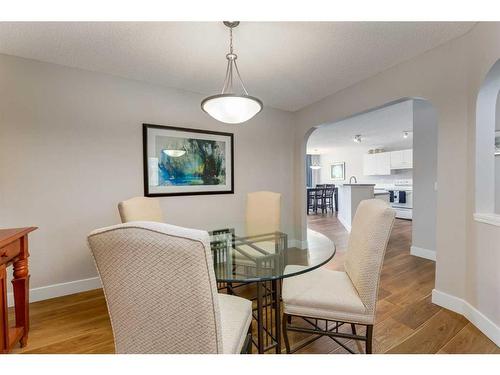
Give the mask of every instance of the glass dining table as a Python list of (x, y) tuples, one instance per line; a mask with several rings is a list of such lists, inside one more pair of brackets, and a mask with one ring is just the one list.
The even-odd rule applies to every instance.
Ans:
[(215, 273), (219, 291), (247, 298), (253, 301), (253, 317), (256, 327), (257, 336), (252, 338), (253, 342), (257, 349), (258, 353), (265, 353), (274, 349), (276, 353), (281, 353), (281, 285), (284, 278), (296, 276), (313, 270), (323, 265), (331, 260), (335, 253), (335, 244), (326, 237), (316, 232), (308, 230), (308, 246), (304, 249), (285, 232), (281, 231), (268, 231), (263, 228), (255, 228), (244, 223), (235, 223), (229, 225), (213, 226), (209, 233)]

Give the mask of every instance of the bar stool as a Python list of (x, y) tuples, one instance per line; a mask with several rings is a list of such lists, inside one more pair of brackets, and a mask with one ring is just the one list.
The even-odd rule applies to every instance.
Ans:
[(325, 193), (324, 198), (325, 202), (326, 210), (328, 213), (328, 208), (331, 209), (332, 213), (334, 212), (334, 195), (335, 185), (333, 184), (326, 184), (325, 187)]

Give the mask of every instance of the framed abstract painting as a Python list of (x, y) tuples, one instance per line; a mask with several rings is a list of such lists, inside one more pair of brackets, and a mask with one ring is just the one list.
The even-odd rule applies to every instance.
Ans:
[(144, 195), (149, 197), (212, 194), (234, 194), (234, 163), (233, 134), (213, 131), (147, 124), (143, 124), (143, 157), (144, 179)]
[(330, 179), (334, 181), (340, 181), (345, 180), (345, 162), (336, 162), (330, 165)]

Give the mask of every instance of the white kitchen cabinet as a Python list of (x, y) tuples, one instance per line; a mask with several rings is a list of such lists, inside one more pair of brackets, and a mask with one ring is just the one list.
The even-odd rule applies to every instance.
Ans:
[(413, 152), (412, 148), (407, 150), (393, 151), (389, 153), (390, 155), (390, 169), (409, 169), (413, 168)]
[(391, 175), (391, 170), (390, 157), (389, 153), (378, 153), (376, 154), (365, 154), (363, 162), (363, 175)]
[(390, 161), (390, 153), (377, 153), (379, 154), (374, 154), (376, 157), (376, 175), (389, 175), (391, 174)]
[(407, 150), (404, 150), (403, 153), (403, 162), (407, 164), (408, 166), (408, 168), (413, 168), (413, 150), (411, 149)]
[(390, 165), (391, 169), (400, 169), (403, 164), (403, 151), (401, 150), (399, 151), (394, 151), (390, 152)]
[(372, 154), (366, 154), (362, 156), (364, 156), (363, 163), (363, 174), (368, 176), (370, 175), (374, 175), (376, 170), (376, 161)]

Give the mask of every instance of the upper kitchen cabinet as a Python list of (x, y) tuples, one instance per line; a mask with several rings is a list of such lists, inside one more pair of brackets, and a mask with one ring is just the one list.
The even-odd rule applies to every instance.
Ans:
[(369, 154), (364, 154), (363, 167), (363, 173), (368, 176), (379, 175), (391, 175), (391, 170), (404, 169), (411, 169), (413, 166), (413, 153), (411, 148), (406, 150)]
[(367, 154), (363, 155), (363, 174), (367, 176), (372, 175), (374, 175), (376, 171), (376, 162), (375, 158), (373, 154)]
[(389, 153), (377, 153), (375, 154), (364, 154), (363, 171), (364, 175), (391, 175), (391, 161)]
[(407, 150), (403, 150), (390, 152), (390, 165), (390, 169), (411, 169), (413, 166), (413, 152), (412, 148)]

